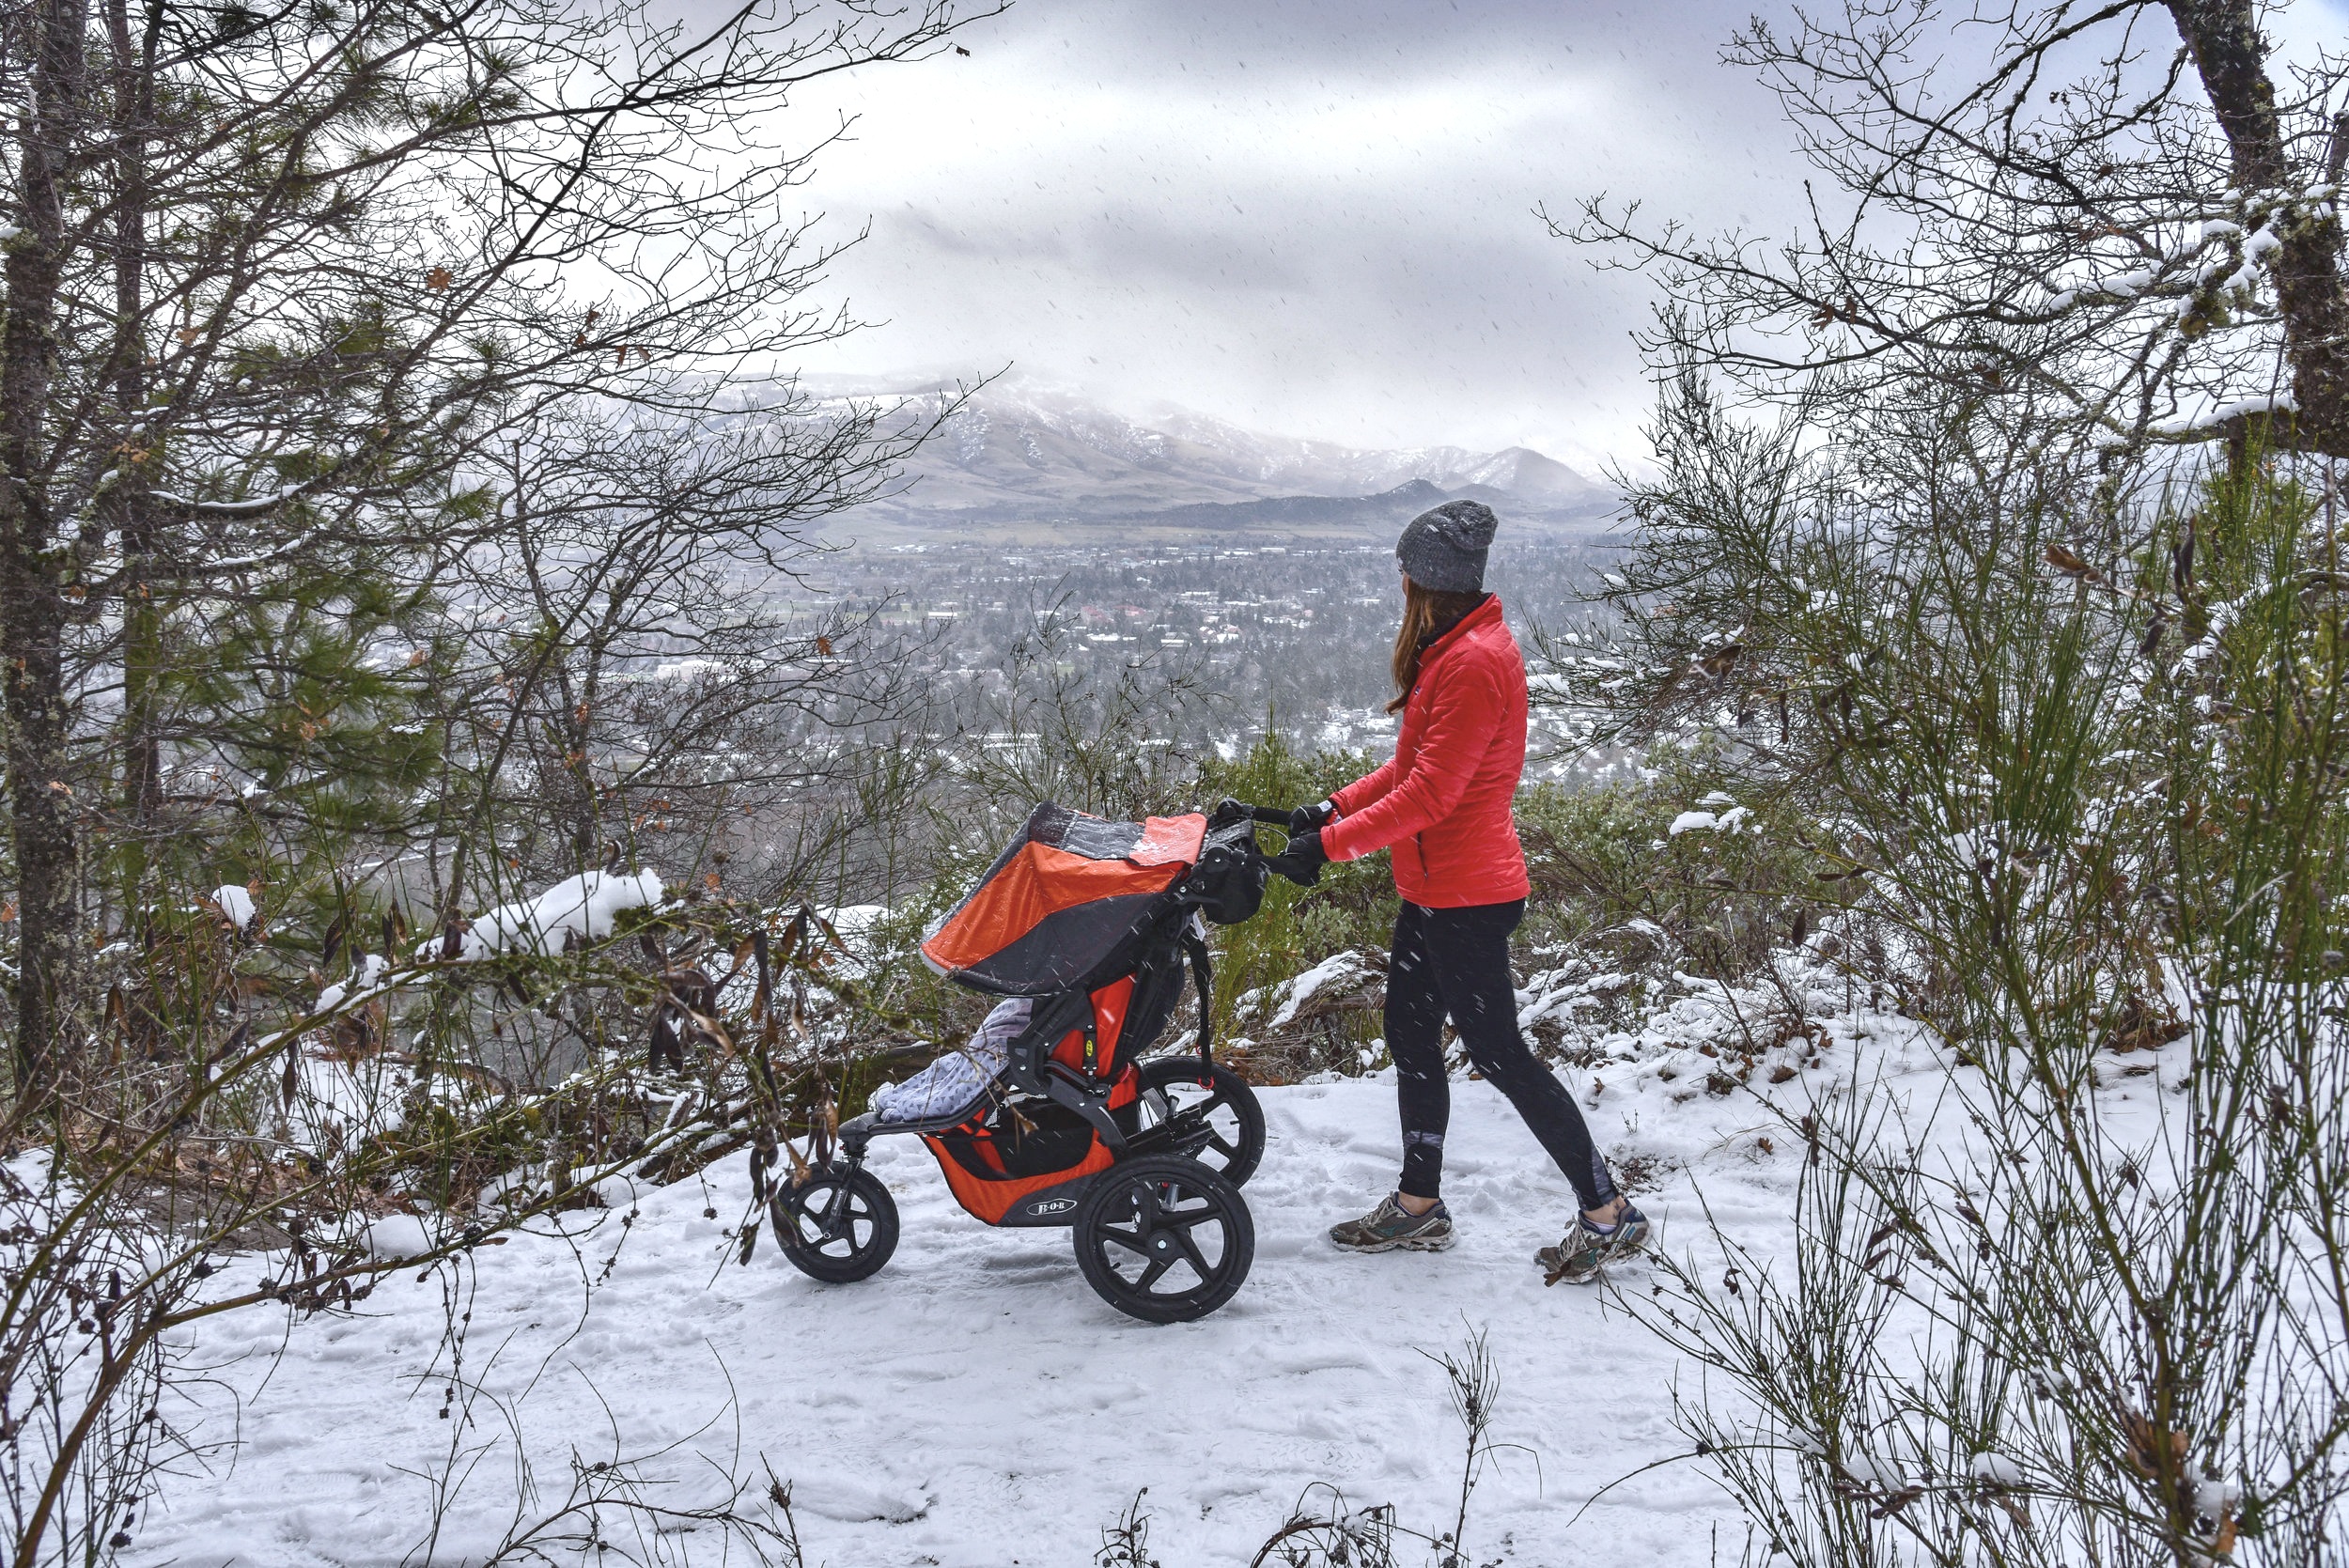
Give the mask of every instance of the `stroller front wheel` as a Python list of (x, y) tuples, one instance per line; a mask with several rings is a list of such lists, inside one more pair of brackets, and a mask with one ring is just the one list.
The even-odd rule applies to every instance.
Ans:
[(810, 1277), (831, 1283), (848, 1283), (864, 1280), (883, 1266), (893, 1253), (899, 1238), (899, 1220), (894, 1199), (879, 1179), (864, 1169), (835, 1162), (778, 1188), (770, 1203), (770, 1215), (778, 1242), (789, 1262)]
[(1078, 1262), (1089, 1284), (1112, 1306), (1142, 1321), (1162, 1324), (1195, 1320), (1216, 1311), (1237, 1293), (1253, 1262), (1252, 1219), (1237, 1187), (1200, 1162), (1182, 1157), (1148, 1156), (1119, 1163), (1096, 1178), (1076, 1214), (1073, 1231)]

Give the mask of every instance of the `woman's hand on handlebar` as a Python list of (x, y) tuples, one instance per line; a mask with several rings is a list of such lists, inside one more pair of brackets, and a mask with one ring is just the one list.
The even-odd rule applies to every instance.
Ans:
[(1302, 887), (1312, 887), (1318, 881), (1322, 867), (1328, 863), (1329, 858), (1321, 844), (1319, 829), (1314, 828), (1292, 833), (1286, 846), (1281, 853), (1267, 860), (1268, 868)]
[(1286, 826), (1291, 833), (1316, 832), (1337, 817), (1337, 811), (1332, 802), (1326, 800), (1315, 804), (1295, 808), (1289, 812)]

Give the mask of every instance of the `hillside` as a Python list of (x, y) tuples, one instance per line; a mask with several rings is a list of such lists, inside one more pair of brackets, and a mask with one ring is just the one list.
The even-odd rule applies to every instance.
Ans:
[[(833, 519), (830, 531), (863, 537), (901, 537), (941, 531), (1063, 532), (1071, 525), (1188, 533), (1383, 533), (1395, 521), (1441, 500), (1467, 495), (1484, 500), (1517, 525), (1583, 532), (1600, 523), (1616, 503), (1613, 489), (1527, 447), (1481, 453), (1449, 445), (1382, 451), (1259, 433), (1183, 411), (1141, 419), (1028, 385), (990, 385), (947, 413), (891, 496)], [(934, 387), (848, 392), (843, 397), (883, 400), (906, 426), (939, 421), (951, 395)]]

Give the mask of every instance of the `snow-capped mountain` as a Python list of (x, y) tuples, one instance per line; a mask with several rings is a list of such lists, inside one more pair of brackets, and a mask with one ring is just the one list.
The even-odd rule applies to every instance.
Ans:
[(886, 403), (908, 424), (941, 422), (911, 462), (895, 495), (852, 513), (844, 523), (952, 521), (1135, 520), (1202, 529), (1344, 526), (1348, 520), (1385, 523), (1395, 511), (1470, 492), (1528, 521), (1595, 520), (1612, 508), (1614, 490), (1526, 447), (1482, 453), (1446, 445), (1384, 451), (1262, 434), (1181, 410), (1138, 418), (1073, 396), (1028, 386), (996, 385), (955, 405), (953, 394), (932, 387), (849, 395)]

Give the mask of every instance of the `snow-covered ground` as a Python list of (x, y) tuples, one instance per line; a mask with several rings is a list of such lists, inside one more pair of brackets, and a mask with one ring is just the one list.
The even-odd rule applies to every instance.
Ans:
[[(1449, 1254), (1341, 1255), (1322, 1232), (1390, 1188), (1397, 1157), (1392, 1088), (1373, 1079), (1265, 1090), (1269, 1152), (1247, 1191), (1259, 1234), (1254, 1273), (1232, 1305), (1199, 1324), (1154, 1328), (1118, 1315), (1083, 1285), (1064, 1231), (990, 1231), (959, 1212), (918, 1141), (883, 1140), (874, 1158), (903, 1211), (904, 1239), (891, 1265), (858, 1286), (817, 1285), (764, 1248), (749, 1268), (730, 1262), (723, 1228), (740, 1213), (742, 1170), (646, 1194), (623, 1247), (615, 1216), (578, 1242), (529, 1236), (478, 1251), (466, 1359), (509, 1407), (549, 1506), (560, 1500), (571, 1452), (590, 1460), (681, 1445), (661, 1467), (683, 1501), (716, 1490), (694, 1452), (768, 1462), (793, 1483), (811, 1565), (1083, 1564), (1136, 1490), (1148, 1486), (1152, 1554), (1171, 1568), (1245, 1562), (1314, 1482), (1336, 1483), (1355, 1505), (1388, 1502), (1423, 1529), (1448, 1526), (1461, 1441), (1441, 1371), (1427, 1358), (1484, 1328), (1504, 1381), (1494, 1436), (1532, 1451), (1502, 1461), (1477, 1494), (1469, 1545), (1479, 1562), (1708, 1564), (1743, 1547), (1744, 1528), (1696, 1466), (1667, 1466), (1626, 1483), (1575, 1517), (1600, 1485), (1687, 1447), (1668, 1421), (1671, 1388), (1694, 1382), (1604, 1288), (1545, 1287), (1531, 1254), (1564, 1228), (1572, 1192), (1497, 1094), (1467, 1079), (1456, 1084), (1446, 1187), (1462, 1239)], [(176, 1479), (140, 1526), (135, 1563), (390, 1564), (408, 1561), (428, 1523), (428, 1475), (447, 1469), (455, 1420), (443, 1419), (443, 1290), (405, 1275), (380, 1290), (361, 1316), (284, 1327), (261, 1313), (207, 1327), (202, 1358), (219, 1366), (201, 1432), (242, 1438), (235, 1462)], [(1705, 1093), (1707, 1060), (1694, 1047), (1649, 1036), (1632, 1060), (1575, 1078), (1602, 1144), (1656, 1183), (1640, 1198), (1674, 1250), (1710, 1251), (1694, 1196), (1700, 1187), (1717, 1222), (1764, 1257), (1783, 1252), (1797, 1160), (1749, 1091)], [(1769, 1092), (1801, 1096), (1866, 1070), (1932, 1094), (1950, 1062), (1903, 1019), (1834, 1019), (1821, 1061)], [(461, 1446), (484, 1450), (431, 1560), (476, 1560), (511, 1522), (514, 1467), (506, 1419), (483, 1403)], [(1618, 1268), (1615, 1288), (1643, 1296), (1649, 1265)], [(2153, 1099), (2161, 1080), (2138, 1079), (2124, 1089)]]
[[(1703, 1563), (1725, 1505), (1696, 1472), (1660, 1472), (1615, 1491), (1569, 1531), (1565, 1521), (1599, 1483), (1680, 1447), (1665, 1418), (1672, 1361), (1597, 1289), (1544, 1286), (1531, 1253), (1557, 1236), (1573, 1206), (1571, 1190), (1495, 1093), (1459, 1086), (1447, 1188), (1462, 1238), (1449, 1254), (1341, 1255), (1321, 1232), (1391, 1186), (1395, 1162), (1392, 1088), (1361, 1080), (1266, 1091), (1271, 1143), (1248, 1194), (1258, 1229), (1257, 1263), (1238, 1299), (1203, 1323), (1157, 1328), (1123, 1318), (1083, 1285), (1065, 1231), (990, 1231), (959, 1212), (918, 1141), (883, 1140), (875, 1162), (901, 1203), (905, 1236), (891, 1266), (863, 1285), (823, 1287), (764, 1250), (748, 1269), (723, 1264), (722, 1217), (738, 1212), (742, 1172), (648, 1194), (609, 1279), (588, 1291), (570, 1246), (528, 1238), (480, 1252), (468, 1356), (510, 1398), (542, 1478), (559, 1498), (568, 1451), (642, 1452), (689, 1436), (721, 1414), (731, 1388), (738, 1410), (691, 1446), (756, 1451), (793, 1482), (810, 1560), (848, 1565), (1081, 1563), (1137, 1489), (1149, 1486), (1153, 1551), (1171, 1565), (1244, 1561), (1313, 1481), (1336, 1482), (1356, 1503), (1391, 1502), (1423, 1527), (1448, 1512), (1461, 1445), (1440, 1370), (1415, 1351), (1455, 1349), (1471, 1326), (1486, 1328), (1505, 1382), (1497, 1433), (1539, 1455), (1503, 1463), (1478, 1494), (1472, 1537), (1485, 1553), (1529, 1564), (1604, 1560)], [(300, 1327), (272, 1369), (278, 1327), (260, 1315), (204, 1342), (208, 1358), (241, 1358), (211, 1392), (215, 1422), (241, 1420), (244, 1449), (227, 1473), (179, 1480), (142, 1530), (135, 1561), (396, 1564), (424, 1530), (428, 1471), (448, 1462), (442, 1382), (428, 1377), (442, 1319), (442, 1290), (405, 1275), (378, 1292), (367, 1316)], [(1793, 1167), (1731, 1139), (1702, 1163), (1717, 1214), (1757, 1238), (1782, 1215)], [(478, 1555), (504, 1529), (512, 1463), (502, 1455), (476, 1470), (439, 1559)], [(1666, 1219), (1684, 1206), (1685, 1175), (1648, 1199)], [(583, 1246), (592, 1274), (618, 1237), (611, 1223)], [(683, 1457), (673, 1467), (689, 1496), (709, 1490)], [(480, 1441), (502, 1439), (503, 1421), (483, 1409)], [(1717, 1114), (1732, 1103), (1701, 1096), (1686, 1110)]]

